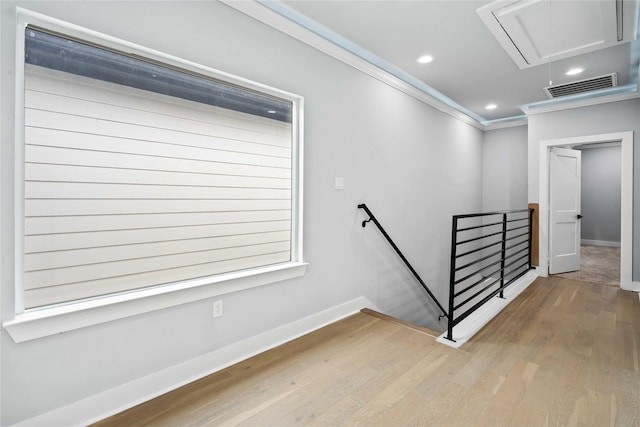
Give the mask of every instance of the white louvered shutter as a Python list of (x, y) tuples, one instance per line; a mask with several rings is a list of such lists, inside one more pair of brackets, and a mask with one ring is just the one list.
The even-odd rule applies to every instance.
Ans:
[(35, 307), (257, 267), (291, 260), (291, 228), (292, 147), (291, 124), (151, 92), (34, 66), (28, 64), (25, 76), (25, 182), (24, 299), (26, 308)]

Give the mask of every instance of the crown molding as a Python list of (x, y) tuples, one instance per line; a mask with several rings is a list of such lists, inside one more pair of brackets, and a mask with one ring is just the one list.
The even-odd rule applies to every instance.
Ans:
[[(605, 93), (598, 96), (571, 98), (564, 100), (553, 100), (553, 102), (526, 105), (521, 107), (524, 113), (529, 116), (547, 113), (597, 105), (640, 98), (640, 94), (637, 85), (630, 85), (618, 88), (622, 93), (609, 94)], [(606, 91), (611, 92), (611, 88)]]
[[(434, 95), (449, 99), (423, 83), (417, 81), (412, 84), (362, 57), (364, 52), (355, 53), (351, 51), (360, 48), (355, 45), (348, 46), (348, 41), (344, 40), (339, 44), (326, 37), (336, 38), (340, 36), (331, 33), (325, 28), (322, 35), (310, 29), (311, 21), (302, 23), (297, 22), (275, 10), (273, 8), (283, 9), (287, 6), (277, 2), (263, 3), (253, 0), (247, 1), (221, 0), (221, 2), (234, 9), (294, 38), (329, 56), (342, 62), (440, 111), (480, 130), (484, 130), (485, 126), (481, 121), (438, 99)], [(402, 76), (409, 80), (411, 76)], [(416, 85), (426, 86), (420, 89)], [(399, 73), (404, 73), (400, 70), (395, 70)]]
[(523, 115), (519, 116), (515, 116), (503, 119), (499, 119), (488, 121), (483, 122), (483, 130), (493, 130), (524, 126), (528, 125), (528, 119), (527, 115)]

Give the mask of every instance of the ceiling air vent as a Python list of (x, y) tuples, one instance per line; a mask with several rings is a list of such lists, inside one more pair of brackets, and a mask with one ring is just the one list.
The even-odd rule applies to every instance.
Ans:
[(617, 86), (617, 74), (615, 73), (605, 75), (596, 77), (553, 86), (545, 87), (544, 90), (550, 98), (556, 98), (564, 96), (579, 94), (592, 91), (610, 88)]

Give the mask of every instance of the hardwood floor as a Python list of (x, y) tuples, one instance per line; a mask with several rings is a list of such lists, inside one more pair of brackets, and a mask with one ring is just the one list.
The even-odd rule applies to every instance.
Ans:
[(360, 313), (100, 422), (97, 426), (198, 426), (202, 425), (229, 426), (290, 426), (294, 425), (333, 426), (347, 425), (404, 426), (440, 425), (455, 426), (640, 426), (640, 304), (637, 294), (602, 285), (595, 285), (555, 277), (538, 279), (470, 341), (458, 350), (435, 342), (433, 337), (364, 313)]

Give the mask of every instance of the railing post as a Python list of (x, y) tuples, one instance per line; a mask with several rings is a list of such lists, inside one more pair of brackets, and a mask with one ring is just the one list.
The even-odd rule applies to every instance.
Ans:
[(455, 282), (455, 275), (457, 248), (457, 240), (458, 218), (453, 215), (451, 239), (451, 251), (450, 274), (449, 306), (448, 326), (447, 335), (447, 340), (453, 341), (453, 332), (454, 308)]
[(533, 223), (533, 215), (534, 209), (530, 208), (528, 213), (529, 217), (528, 216), (529, 229), (528, 227), (529, 232), (528, 251), (528, 268), (532, 270), (532, 247), (533, 237), (532, 233), (533, 229), (532, 227)]
[(505, 266), (506, 248), (507, 226), (507, 213), (503, 213), (502, 230), (501, 260), (500, 281), (500, 292), (499, 297), (504, 299), (504, 293), (503, 295), (504, 287)]

